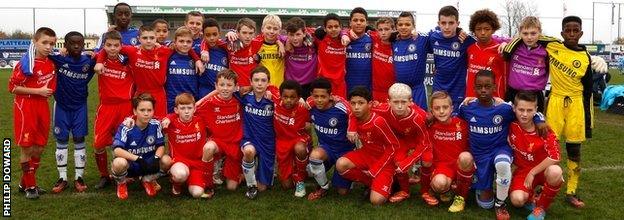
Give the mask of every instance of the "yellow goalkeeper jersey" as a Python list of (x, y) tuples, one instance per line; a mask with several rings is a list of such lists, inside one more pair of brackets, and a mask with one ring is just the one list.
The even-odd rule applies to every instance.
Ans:
[(590, 56), (583, 45), (578, 45), (583, 49), (575, 50), (568, 48), (562, 43), (558, 41), (548, 42), (546, 49), (549, 57), (549, 70), (551, 79), (552, 93), (564, 96), (579, 96), (583, 95), (584, 87), (582, 78), (590, 71)]
[(279, 87), (281, 83), (282, 83), (284, 79), (284, 75), (285, 63), (284, 58), (279, 56), (279, 50), (277, 44), (269, 44), (265, 42), (261, 47), (258, 53), (260, 60), (260, 64), (267, 68), (270, 73), (270, 84)]

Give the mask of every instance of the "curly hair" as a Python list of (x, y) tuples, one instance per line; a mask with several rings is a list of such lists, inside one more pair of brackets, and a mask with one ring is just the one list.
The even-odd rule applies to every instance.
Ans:
[(477, 25), (482, 23), (486, 23), (490, 24), (490, 25), (494, 31), (496, 31), (501, 28), (500, 27), (500, 23), (498, 18), (496, 14), (490, 10), (488, 9), (477, 10), (474, 14), (472, 14), (470, 18), (469, 29), (472, 32), (474, 32)]

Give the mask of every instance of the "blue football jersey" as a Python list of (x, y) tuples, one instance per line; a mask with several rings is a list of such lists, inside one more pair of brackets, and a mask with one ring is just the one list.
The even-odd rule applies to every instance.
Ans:
[(346, 75), (345, 79), (347, 86), (348, 93), (352, 88), (356, 86), (365, 86), (370, 92), (372, 84), (371, 85), (372, 69), (372, 38), (368, 34), (364, 34), (364, 35), (356, 40), (351, 42), (346, 48)]
[(164, 146), (164, 139), (161, 126), (158, 120), (152, 119), (148, 123), (147, 127), (142, 130), (136, 125), (132, 128), (128, 128), (124, 125), (120, 125), (115, 135), (113, 146), (115, 148), (119, 147), (133, 154), (147, 158), (154, 157), (156, 151), (159, 146)]
[(166, 82), (165, 84), (167, 96), (167, 105), (169, 113), (173, 112), (175, 100), (175, 97), (179, 94), (184, 92), (189, 93), (194, 96), (196, 100), (199, 100), (198, 91), (198, 76), (195, 70), (195, 62), (190, 56), (181, 54), (177, 53), (173, 53), (169, 59)]
[(199, 38), (193, 39), (193, 43), (192, 48), (196, 54), (200, 55), (201, 53), (201, 43), (203, 39), (202, 37), (197, 37)]
[(470, 37), (466, 38), (462, 44), (457, 35), (450, 38), (445, 38), (440, 30), (432, 30), (429, 34), (429, 39), (430, 53), (434, 53), (435, 71), (432, 87), (433, 91), (438, 91), (443, 90), (449, 93), (454, 101), (459, 100), (464, 98), (466, 84), (467, 64), (467, 48), (471, 45), (476, 42), (474, 38)]
[(484, 106), (479, 103), (478, 98), (465, 105), (461, 105), (459, 108), (459, 116), (465, 120), (469, 126), (469, 141), (471, 153), (477, 158), (485, 156), (491, 156), (501, 147), (509, 147), (507, 140), (509, 125), (516, 119), (511, 104), (507, 103), (503, 103), (498, 105), (489, 106)]
[(71, 111), (79, 108), (87, 103), (88, 91), (88, 85), (94, 74), (93, 68), (95, 65), (95, 61), (85, 54), (76, 59), (70, 56), (52, 55), (50, 57), (55, 64), (57, 72), (57, 88), (54, 96), (57, 104), (65, 110)]
[(395, 69), (396, 82), (404, 83), (412, 87), (416, 85), (422, 85), (425, 77), (427, 55), (427, 51), (429, 51), (428, 34), (419, 34), (417, 38), (399, 39), (392, 43), (393, 55), (393, 65)]
[(257, 145), (262, 145), (266, 147), (275, 147), (275, 136), (273, 124), (274, 104), (272, 101), (263, 97), (260, 101), (257, 101), (253, 92), (251, 92), (239, 98), (243, 109), (243, 139), (252, 142)]
[(198, 78), (199, 84), (199, 97), (201, 98), (214, 90), (215, 90), (216, 77), (219, 71), (223, 70), (228, 68), (228, 54), (226, 50), (222, 48), (218, 47), (212, 47), (208, 50), (210, 58), (209, 62), (205, 63), (205, 70), (203, 74)]
[(313, 107), (310, 110), (310, 116), (314, 126), (316, 134), (318, 138), (319, 145), (331, 149), (335, 152), (343, 152), (351, 150), (356, 146), (347, 139), (348, 119), (349, 121), (348, 109), (350, 107), (341, 102), (336, 102), (332, 107), (323, 110)]

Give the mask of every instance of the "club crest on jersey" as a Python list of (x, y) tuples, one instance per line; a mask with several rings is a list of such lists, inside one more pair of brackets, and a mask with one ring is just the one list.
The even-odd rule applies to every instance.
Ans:
[(410, 44), (408, 47), (408, 51), (411, 52), (415, 52), (416, 50), (416, 45), (414, 44)]
[(134, 38), (131, 38), (131, 44), (133, 45), (137, 45), (138, 41), (136, 37), (132, 37)]
[(154, 143), (155, 139), (153, 135), (151, 135), (147, 137), (146, 140), (147, 144), (151, 144), (150, 145)]
[(192, 60), (187, 61), (189, 62), (189, 67), (194, 68), (194, 61)]
[(371, 43), (366, 43), (364, 46), (366, 51), (369, 52), (371, 51)]
[(216, 112), (220, 112), (220, 107), (214, 107), (214, 110), (212, 111)]
[(579, 68), (581, 66), (581, 62), (579, 60), (575, 60), (573, 61), (573, 65), (575, 68)]
[(273, 111), (273, 105), (272, 105), (268, 104), (270, 105), (266, 105), (264, 108), (265, 111), (269, 112)]
[(453, 42), (452, 45), (451, 44), (453, 50), (458, 50), (460, 46), (459, 42)]
[(503, 119), (504, 118), (500, 115), (495, 115), (493, 119), (493, 123), (497, 125), (501, 123)]
[(221, 64), (224, 66), (227, 65), (227, 57), (223, 57), (221, 60)]
[(338, 119), (334, 117), (332, 117), (331, 119), (330, 117), (329, 124), (331, 127), (335, 127), (337, 125), (338, 121)]
[(57, 125), (55, 128), (54, 126), (54, 133), (56, 134), (60, 134), (60, 129)]
[(159, 69), (160, 67), (160, 62), (159, 61), (155, 61), (154, 64), (155, 69)]
[(85, 73), (89, 71), (91, 66), (89, 64), (85, 64), (82, 68), (82, 72)]

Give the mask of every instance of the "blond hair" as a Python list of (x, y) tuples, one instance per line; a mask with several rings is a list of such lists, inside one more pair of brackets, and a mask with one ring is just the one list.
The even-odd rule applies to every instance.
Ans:
[(523, 18), (519, 26), (519, 31), (522, 31), (523, 29), (532, 28), (537, 28), (540, 32), (542, 31), (541, 24), (541, 23), (537, 17), (532, 16), (528, 16), (524, 18)]
[(192, 34), (191, 30), (183, 26), (183, 27), (178, 28), (175, 32), (175, 35), (174, 40), (177, 40), (178, 37), (188, 37), (193, 38), (193, 34)]
[(452, 107), (452, 100), (449, 94), (445, 91), (436, 91), (431, 95), (431, 99), (429, 105), (432, 106), (433, 100), (440, 99), (444, 99), (448, 100)]
[(411, 97), (412, 99), (412, 91), (410, 87), (406, 84), (402, 83), (394, 83), (388, 90), (389, 99), (390, 98), (401, 98), (401, 97), (410, 99)]
[(282, 25), (281, 19), (277, 15), (273, 14), (268, 14), (268, 15), (264, 17), (262, 24), (262, 28), (263, 28), (268, 24), (276, 25), (279, 28), (277, 29), (281, 29)]

